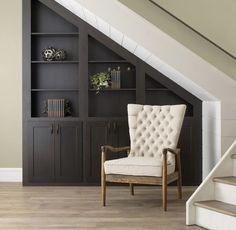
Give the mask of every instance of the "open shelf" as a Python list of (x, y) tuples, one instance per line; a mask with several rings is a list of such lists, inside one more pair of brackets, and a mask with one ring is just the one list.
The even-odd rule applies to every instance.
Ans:
[(34, 32), (30, 34), (33, 36), (79, 36), (79, 33), (75, 32), (66, 32), (62, 33), (64, 32), (59, 33), (53, 32)]
[(44, 114), (42, 113), (44, 109), (44, 101), (46, 101), (49, 99), (67, 99), (70, 101), (72, 108), (72, 117), (78, 117), (79, 115), (79, 109), (78, 102), (79, 92), (77, 91), (32, 91), (31, 94), (31, 105), (32, 109), (31, 114), (32, 117), (47, 117), (47, 114)]
[[(126, 88), (114, 89), (110, 88), (106, 88), (104, 89), (100, 89), (99, 92), (103, 92), (103, 91), (107, 92), (111, 91), (109, 92), (116, 91), (134, 91), (137, 89), (133, 88)], [(97, 91), (96, 89), (90, 89), (88, 90), (92, 92)]]
[(122, 91), (116, 90), (106, 90), (97, 94), (95, 91), (90, 91), (89, 94), (89, 117), (123, 117), (127, 116), (127, 104), (136, 102), (136, 92), (133, 90)]
[(45, 61), (41, 60), (43, 61), (31, 61), (32, 64), (77, 64), (80, 62), (78, 61)]
[(150, 91), (169, 91), (169, 89), (167, 88), (148, 88), (145, 90)]
[[(30, 90), (31, 96), (31, 118), (40, 119), (58, 119), (58, 118), (48, 118), (47, 115), (42, 113), (44, 109), (44, 102), (50, 99), (65, 99), (69, 100), (72, 106), (72, 117), (79, 117), (79, 28), (75, 26), (54, 12), (39, 1), (31, 1), (32, 8), (31, 17), (31, 86)], [(42, 57), (42, 51), (48, 47), (53, 47), (56, 49), (62, 49), (66, 51), (67, 55), (66, 60), (60, 61), (44, 61)], [(67, 120), (69, 118), (65, 117), (59, 119)]]
[(91, 60), (87, 62), (90, 64), (96, 64), (111, 63), (130, 63), (128, 61), (124, 60)]
[(59, 34), (70, 33), (79, 33), (79, 28), (70, 23), (62, 17), (47, 7), (45, 5), (38, 1), (32, 1), (31, 23), (31, 31), (34, 33), (45, 33), (43, 32), (50, 33), (55, 33)]
[(56, 92), (65, 91), (71, 92), (75, 91), (75, 92), (80, 90), (78, 89), (33, 89), (30, 91), (35, 92), (51, 92), (49, 91), (54, 92), (52, 91)]

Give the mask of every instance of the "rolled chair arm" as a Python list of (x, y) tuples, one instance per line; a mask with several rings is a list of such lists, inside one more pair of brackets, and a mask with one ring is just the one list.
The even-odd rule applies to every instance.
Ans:
[(107, 145), (103, 145), (105, 146), (101, 146), (101, 151), (105, 153), (109, 150), (110, 151), (114, 153), (122, 152), (123, 151), (128, 151), (126, 152), (130, 151), (130, 146), (120, 147), (115, 147)]

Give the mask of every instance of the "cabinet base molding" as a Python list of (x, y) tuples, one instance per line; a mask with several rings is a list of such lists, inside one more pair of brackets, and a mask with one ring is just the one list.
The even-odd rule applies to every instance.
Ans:
[(0, 182), (22, 182), (22, 168), (0, 168)]

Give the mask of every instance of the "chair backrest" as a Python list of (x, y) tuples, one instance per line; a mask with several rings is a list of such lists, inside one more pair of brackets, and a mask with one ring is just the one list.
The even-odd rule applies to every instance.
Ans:
[(162, 152), (163, 148), (176, 148), (178, 141), (186, 109), (186, 105), (174, 105), (156, 106), (133, 104), (128, 104), (128, 116), (130, 139), (131, 145), (131, 149), (129, 157), (153, 157), (157, 158), (162, 159)]

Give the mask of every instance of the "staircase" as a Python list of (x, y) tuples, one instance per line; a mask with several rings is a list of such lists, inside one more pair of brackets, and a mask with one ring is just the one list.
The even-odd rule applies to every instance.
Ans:
[(228, 150), (217, 165), (214, 168), (209, 175), (203, 182), (196, 191), (190, 198), (187, 202), (186, 206), (187, 210), (187, 224), (190, 225), (195, 224), (203, 227), (208, 229), (231, 230), (236, 230), (236, 154), (232, 154), (235, 152), (236, 140), (235, 141)]

